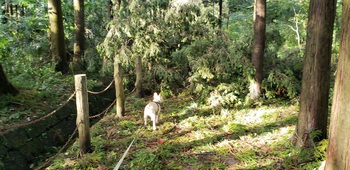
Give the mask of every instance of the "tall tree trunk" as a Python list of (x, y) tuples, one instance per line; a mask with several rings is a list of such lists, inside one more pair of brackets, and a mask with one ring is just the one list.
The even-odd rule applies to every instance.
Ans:
[[(308, 19), (308, 26), (304, 61), (303, 66), (303, 73), (301, 94), (300, 109), (296, 130), (293, 141), (297, 146), (308, 147), (312, 147), (312, 142), (316, 142), (326, 138), (327, 134), (328, 101), (329, 99), (330, 73), (330, 64), (332, 43), (332, 39), (336, 6), (336, 0), (310, 0)], [(320, 130), (321, 134), (315, 139), (311, 139), (310, 133), (316, 130)]]
[(250, 95), (251, 99), (255, 99), (261, 95), (261, 87), (263, 76), (263, 68), (264, 52), (265, 48), (266, 32), (266, 0), (257, 0), (255, 1), (254, 14), (254, 38), (253, 43), (252, 58), (252, 62), (255, 68), (256, 72), (254, 78), (255, 79), (250, 82)]
[(327, 156), (325, 168), (327, 170), (346, 170), (350, 169), (350, 117), (349, 113), (350, 107), (349, 103), (350, 93), (350, 50), (350, 0), (343, 0), (341, 28), (339, 57), (335, 82), (334, 89), (331, 118), (330, 129), (330, 136), (329, 143), (327, 151)]
[(20, 16), (23, 17), (25, 16), (25, 9), (24, 5), (21, 5), (20, 10)]
[(9, 18), (12, 18), (13, 16), (13, 5), (11, 4), (8, 6), (8, 10)]
[(108, 3), (107, 8), (107, 18), (111, 20), (113, 19), (113, 2), (111, 0), (107, 0)]
[(219, 13), (218, 28), (221, 29), (222, 27), (222, 8), (223, 0), (219, 0)]
[(0, 64), (0, 95), (2, 94), (6, 94), (17, 95), (19, 92), (8, 80), (6, 76), (2, 67), (1, 62)]
[(117, 58), (117, 55), (114, 59), (114, 78), (115, 82), (116, 98), (117, 101), (116, 104), (117, 117), (122, 117), (124, 116), (125, 108), (124, 103), (125, 105), (125, 96), (124, 92), (123, 75), (122, 66), (121, 64)]
[(74, 53), (73, 60), (74, 68), (75, 70), (79, 70), (83, 69), (83, 66), (82, 59), (84, 55), (85, 30), (84, 15), (84, 0), (74, 0), (74, 21), (75, 25), (74, 34)]
[(141, 56), (138, 55), (135, 60), (135, 64), (136, 76), (135, 86), (136, 94), (138, 97), (143, 97), (142, 84), (142, 60)]
[(61, 0), (48, 0), (48, 10), (50, 26), (50, 34), (51, 48), (53, 61), (57, 63), (56, 66), (56, 71), (59, 71), (63, 73), (67, 73), (68, 71), (68, 61), (65, 50), (64, 32), (63, 23), (62, 11), (61, 4)]
[(5, 9), (2, 9), (2, 14), (1, 12), (2, 16), (2, 20), (1, 23), (3, 24), (7, 24), (8, 19), (7, 6), (8, 5), (7, 2), (4, 2), (3, 5)]
[[(102, 62), (102, 71), (104, 72), (109, 69), (112, 64), (113, 64), (111, 60), (105, 56), (104, 55)], [(108, 0), (108, 11), (107, 11), (109, 19), (112, 20), (113, 20), (113, 4), (112, 0)], [(108, 35), (113, 33), (108, 32), (112, 30), (108, 30), (107, 36)], [(117, 4), (115, 5), (119, 5), (121, 3), (117, 3), (117, 0), (116, 2)]]
[(15, 15), (17, 19), (19, 17), (18, 13), (19, 15), (19, 5), (17, 3), (15, 6)]

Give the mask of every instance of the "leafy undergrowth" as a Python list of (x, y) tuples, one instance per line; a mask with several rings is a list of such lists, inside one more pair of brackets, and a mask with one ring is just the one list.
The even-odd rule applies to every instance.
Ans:
[(21, 81), (19, 85), (15, 84), (16, 88), (21, 92), (17, 96), (7, 95), (0, 95), (0, 128), (3, 128), (3, 125), (13, 125), (30, 121), (34, 119), (47, 114), (55, 109), (60, 106), (63, 101), (67, 100), (70, 95), (74, 92), (74, 80), (70, 77), (64, 77), (59, 75), (55, 75), (48, 79), (44, 80), (40, 80), (34, 76), (26, 78), (26, 82)]
[[(53, 74), (46, 73), (45, 76), (39, 76), (35, 75), (23, 77), (19, 76), (13, 81), (15, 86), (20, 92), (17, 96), (7, 95), (0, 95), (0, 131), (19, 124), (26, 123), (35, 119), (46, 115), (58, 108), (63, 103), (73, 94), (74, 90), (74, 76), (67, 76), (56, 73), (51, 73)], [(96, 80), (88, 80), (88, 89), (95, 87), (103, 86), (100, 81)]]
[(153, 131), (150, 123), (145, 127), (142, 120), (143, 108), (150, 99), (138, 99), (130, 96), (126, 101), (127, 109), (126, 116), (122, 119), (117, 119), (112, 111), (91, 128), (91, 143), (94, 151), (79, 157), (79, 145), (76, 140), (65, 152), (59, 155), (47, 169), (113, 169), (135, 136), (135, 140), (119, 169), (241, 169), (316, 169), (324, 158), (325, 142), (313, 149), (302, 149), (295, 147), (291, 144), (290, 139), (295, 128), (298, 107), (293, 105), (274, 104), (270, 105), (264, 105), (255, 108), (237, 109), (231, 109), (215, 108), (197, 105), (190, 96), (183, 94), (163, 101), (160, 123), (157, 127), (157, 131)]

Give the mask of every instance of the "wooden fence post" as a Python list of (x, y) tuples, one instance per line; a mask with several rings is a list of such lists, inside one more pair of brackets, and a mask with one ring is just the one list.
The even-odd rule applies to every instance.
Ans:
[(79, 134), (79, 138), (80, 152), (82, 154), (89, 152), (91, 149), (91, 143), (90, 134), (89, 127), (90, 129), (89, 120), (89, 107), (88, 100), (87, 83), (87, 79), (85, 74), (77, 74), (79, 75), (75, 75), (75, 80), (76, 100), (77, 114), (76, 125), (78, 129)]
[(116, 103), (116, 107), (117, 117), (121, 118), (124, 116), (125, 110), (125, 96), (124, 91), (123, 76), (123, 72), (122, 65), (117, 58), (116, 56), (114, 59), (114, 79), (115, 83), (116, 99), (117, 99)]

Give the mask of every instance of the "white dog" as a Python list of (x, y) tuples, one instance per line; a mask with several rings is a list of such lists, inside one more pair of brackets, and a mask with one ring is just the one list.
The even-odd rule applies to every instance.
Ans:
[(147, 104), (144, 110), (144, 121), (145, 127), (147, 124), (147, 117), (151, 117), (150, 118), (153, 123), (153, 129), (155, 132), (156, 128), (156, 123), (158, 123), (160, 110), (161, 110), (160, 103), (162, 102), (162, 98), (161, 94), (154, 93), (153, 100), (153, 101)]

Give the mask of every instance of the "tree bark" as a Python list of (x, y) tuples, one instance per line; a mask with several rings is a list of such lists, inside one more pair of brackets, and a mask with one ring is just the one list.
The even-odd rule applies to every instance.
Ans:
[(19, 92), (8, 80), (5, 73), (4, 72), (3, 68), (2, 67), (1, 62), (0, 64), (0, 95), (2, 94), (6, 94), (17, 95)]
[(350, 0), (343, 0), (342, 14), (340, 42), (339, 57), (335, 82), (332, 109), (330, 128), (330, 136), (329, 143), (327, 151), (327, 156), (325, 168), (327, 170), (343, 170), (350, 169), (350, 107), (349, 103), (350, 91), (350, 67), (349, 69), (350, 61), (350, 18)]
[(108, 8), (107, 13), (107, 19), (108, 17), (111, 21), (113, 18), (113, 2), (110, 0), (108, 0), (107, 10)]
[(63, 73), (67, 73), (68, 71), (68, 61), (65, 50), (64, 32), (63, 23), (62, 11), (61, 4), (61, 0), (48, 0), (48, 10), (50, 26), (50, 33), (51, 49), (53, 61), (56, 63), (56, 71), (59, 71)]
[(9, 18), (12, 18), (14, 13), (13, 10), (13, 4), (11, 4), (8, 6), (8, 10)]
[(116, 98), (116, 105), (117, 117), (122, 117), (124, 116), (125, 108), (124, 106), (125, 102), (124, 86), (123, 81), (123, 75), (122, 66), (116, 56), (114, 59), (114, 78), (115, 82)]
[(264, 52), (265, 48), (266, 32), (266, 0), (257, 0), (255, 1), (254, 14), (254, 38), (253, 43), (252, 58), (252, 62), (255, 68), (256, 72), (254, 78), (255, 79), (250, 82), (250, 95), (251, 99), (255, 99), (261, 95), (261, 87), (263, 76), (263, 68)]
[(143, 97), (142, 84), (142, 60), (141, 56), (137, 56), (135, 60), (136, 79), (135, 84), (135, 88), (137, 97)]
[(7, 9), (8, 3), (5, 1), (3, 5), (5, 9), (2, 10), (2, 19), (1, 23), (3, 24), (7, 24), (8, 18), (8, 14), (9, 16)]
[(75, 70), (79, 70), (83, 69), (82, 59), (84, 55), (85, 30), (84, 13), (84, 0), (74, 0), (74, 21), (75, 25), (74, 34), (74, 53), (73, 60), (74, 68)]
[(221, 29), (222, 27), (222, 11), (223, 5), (222, 7), (223, 3), (223, 0), (219, 0), (219, 13), (218, 28)]
[[(312, 147), (313, 142), (317, 142), (327, 137), (327, 128), (328, 106), (329, 95), (330, 77), (330, 64), (332, 43), (332, 39), (336, 6), (336, 0), (311, 0), (310, 2), (308, 18), (308, 26), (304, 61), (303, 66), (303, 73), (301, 94), (300, 109), (296, 130), (293, 141), (297, 146), (308, 147)], [(315, 138), (313, 140), (309, 134), (318, 129), (321, 133)]]

